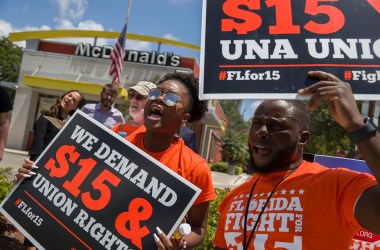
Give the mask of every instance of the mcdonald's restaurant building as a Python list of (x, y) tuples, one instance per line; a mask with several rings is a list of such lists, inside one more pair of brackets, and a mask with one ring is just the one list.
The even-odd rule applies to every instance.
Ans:
[[(40, 114), (41, 110), (47, 109), (64, 93), (69, 90), (76, 89), (84, 93), (87, 102), (95, 103), (99, 102), (102, 86), (112, 81), (108, 73), (111, 62), (110, 57), (113, 47), (107, 46), (96, 46), (97, 37), (117, 38), (120, 33), (99, 31), (76, 31), (42, 31), (11, 33), (9, 38), (13, 41), (26, 41), (26, 48), (24, 49), (12, 114), (7, 147), (27, 151), (33, 138), (33, 124)], [(115, 104), (116, 108), (122, 107), (127, 97), (127, 88), (142, 80), (151, 81), (157, 83), (161, 77), (167, 73), (176, 71), (187, 72), (194, 72), (195, 76), (199, 76), (199, 65), (195, 59), (174, 54), (170, 52), (162, 52), (158, 51), (142, 51), (126, 50), (118, 98)], [(223, 142), (220, 137), (221, 132), (227, 124), (227, 120), (217, 100), (209, 100), (206, 116), (201, 121), (188, 125), (197, 133), (197, 152), (209, 162), (221, 160), (221, 146)], [(94, 37), (94, 44), (77, 43), (77, 44), (48, 41), (46, 38), (68, 37), (90, 37)], [(143, 40), (151, 42), (164, 43), (184, 47), (183, 43), (164, 39), (128, 34), (127, 39)]]

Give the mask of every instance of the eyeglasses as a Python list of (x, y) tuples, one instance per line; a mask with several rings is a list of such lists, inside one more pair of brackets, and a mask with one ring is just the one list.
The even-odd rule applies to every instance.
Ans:
[(141, 101), (145, 99), (146, 98), (148, 97), (144, 96), (132, 91), (130, 91), (129, 93), (128, 91), (128, 96), (129, 100), (133, 99), (134, 96), (137, 101)]
[(164, 93), (161, 89), (155, 88), (157, 89), (152, 89), (149, 91), (148, 98), (151, 100), (155, 100), (161, 96), (162, 95), (164, 95), (163, 99), (164, 103), (168, 106), (173, 106), (178, 102), (182, 102), (181, 98), (178, 96), (172, 93), (168, 92), (169, 93)]

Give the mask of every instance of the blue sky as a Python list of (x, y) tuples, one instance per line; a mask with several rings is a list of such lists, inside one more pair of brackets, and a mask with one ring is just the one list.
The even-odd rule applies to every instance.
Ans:
[(253, 114), (258, 106), (262, 101), (263, 100), (243, 100), (243, 102), (241, 108), (241, 113), (243, 114), (244, 120), (249, 120), (253, 115)]
[[(99, 0), (0, 0), (0, 36), (7, 36), (12, 32), (40, 30), (81, 29), (88, 30), (121, 31), (127, 16), (128, 0), (113, 0), (107, 1)], [(132, 0), (127, 32), (130, 33), (146, 35), (175, 40), (200, 46), (201, 36), (202, 0)], [(184, 56), (195, 57), (199, 63), (199, 51), (163, 45), (160, 51), (167, 51)], [(131, 49), (148, 51), (157, 49), (157, 44), (152, 44), (147, 42), (127, 40), (126, 48)], [(247, 100), (243, 101), (242, 110), (245, 110), (244, 114), (245, 120), (250, 118), (257, 103)], [(117, 40), (98, 39), (97, 44), (101, 45), (108, 44), (113, 46)], [(68, 42), (87, 42), (84, 38), (73, 38), (62, 40)], [(21, 42), (17, 44), (25, 47), (25, 42)], [(94, 39), (87, 39), (91, 44)]]
[[(128, 5), (128, 0), (113, 0), (109, 1), (91, 0), (0, 0), (0, 36), (6, 36), (11, 32), (35, 30), (78, 29), (92, 30), (121, 31), (127, 15)], [(128, 24), (128, 33), (140, 34), (175, 40), (197, 45), (200, 45), (200, 40), (202, 0), (132, 0), (131, 9)], [(145, 50), (157, 49), (157, 44), (152, 44), (140, 41), (127, 41), (126, 48)], [(161, 50), (170, 51), (182, 55), (196, 57), (199, 63), (199, 52), (187, 49), (182, 49), (170, 46), (162, 46)], [(109, 44), (114, 44), (115, 41), (103, 40), (98, 40), (98, 45)], [(82, 41), (86, 39), (70, 39), (70, 42)], [(23, 43), (18, 44), (23, 46)]]

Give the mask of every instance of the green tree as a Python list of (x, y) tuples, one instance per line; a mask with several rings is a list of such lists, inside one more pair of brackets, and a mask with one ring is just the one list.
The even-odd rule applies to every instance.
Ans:
[(22, 48), (18, 46), (13, 44), (9, 39), (5, 37), (1, 37), (0, 40), (0, 80), (2, 81), (17, 82), (21, 63), (22, 55)]
[(248, 135), (249, 127), (250, 123), (245, 121), (240, 113), (239, 107), (240, 105), (240, 101), (234, 100), (222, 100), (220, 104), (225, 114), (228, 119), (228, 125), (226, 129), (222, 134), (222, 138), (224, 142), (222, 154), (223, 160), (231, 164), (243, 166), (247, 163), (248, 153)]
[(327, 108), (327, 104), (322, 104), (318, 110), (312, 113), (312, 117), (310, 131), (311, 136), (309, 141), (306, 145), (305, 152), (316, 154), (325, 155), (335, 156), (337, 150), (343, 149), (348, 151), (349, 155), (353, 155), (355, 148), (347, 136), (345, 131), (335, 122), (331, 119)]
[[(13, 44), (7, 37), (0, 37), (0, 81), (17, 82), (19, 74), (22, 56), (22, 48), (18, 46)], [(12, 100), (14, 99), (15, 91), (7, 89)]]

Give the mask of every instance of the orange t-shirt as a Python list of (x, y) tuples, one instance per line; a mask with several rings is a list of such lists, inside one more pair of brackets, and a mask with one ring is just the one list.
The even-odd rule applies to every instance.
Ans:
[[(124, 123), (118, 123), (111, 128), (111, 130), (125, 138), (129, 135), (136, 131), (137, 129), (141, 127), (141, 125), (139, 126), (132, 126), (126, 122)], [(123, 133), (121, 132), (125, 132), (125, 134)]]
[[(304, 161), (299, 168), (284, 180), (277, 188), (268, 203), (257, 226), (254, 234), (247, 249), (348, 249), (354, 235), (361, 228), (354, 216), (354, 206), (361, 193), (368, 188), (377, 185), (373, 176), (339, 168), (329, 169), (317, 163), (312, 163)], [(220, 217), (214, 243), (218, 247), (230, 249), (242, 249), (243, 243), (245, 209), (250, 192), (259, 175), (255, 174), (249, 181), (232, 190), (219, 206)], [(247, 219), (247, 233), (246, 239), (248, 239), (259, 214), (273, 189), (289, 171), (284, 171), (260, 176), (251, 198)]]
[(192, 183), (202, 190), (194, 204), (197, 204), (215, 199), (216, 195), (214, 189), (210, 169), (205, 160), (186, 146), (181, 138), (177, 137), (176, 136), (171, 146), (166, 150), (162, 152), (151, 152), (146, 149), (143, 144), (143, 140), (145, 132), (139, 130), (127, 137), (127, 140), (160, 162)]

